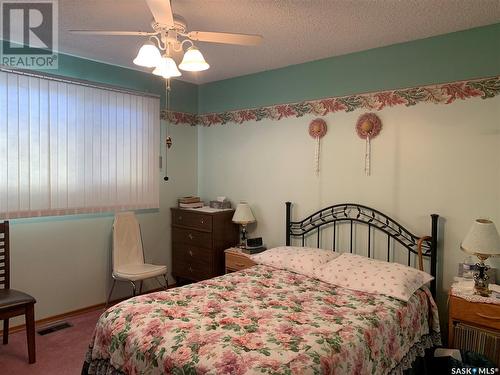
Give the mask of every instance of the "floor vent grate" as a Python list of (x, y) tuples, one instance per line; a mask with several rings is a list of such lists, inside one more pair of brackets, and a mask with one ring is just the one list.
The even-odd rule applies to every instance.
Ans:
[(41, 329), (36, 332), (40, 335), (45, 335), (64, 329), (72, 327), (72, 325), (70, 323), (66, 322), (59, 322), (55, 324)]

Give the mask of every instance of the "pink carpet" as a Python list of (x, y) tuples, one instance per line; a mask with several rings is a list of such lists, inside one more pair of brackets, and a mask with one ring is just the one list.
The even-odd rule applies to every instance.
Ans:
[[(14, 333), (9, 336), (9, 344), (3, 346), (0, 339), (0, 374), (19, 375), (76, 375), (80, 374), (85, 354), (93, 332), (96, 323), (103, 310), (98, 310), (65, 319), (63, 319), (74, 326), (59, 331), (53, 332), (43, 336), (36, 334), (36, 361), (33, 365), (28, 364), (28, 357), (25, 331)], [(41, 328), (37, 326), (37, 330)]]

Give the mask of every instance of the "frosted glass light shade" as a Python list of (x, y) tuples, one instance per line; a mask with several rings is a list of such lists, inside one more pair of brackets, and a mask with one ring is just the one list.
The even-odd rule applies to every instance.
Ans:
[(201, 52), (195, 46), (191, 46), (185, 53), (182, 61), (179, 65), (179, 68), (186, 71), (200, 71), (207, 70), (210, 66), (205, 60)]
[(500, 237), (494, 223), (492, 221), (485, 219), (476, 219), (461, 245), (461, 249), (466, 252), (477, 255), (486, 255), (490, 256), (495, 255), (500, 255)]
[(256, 221), (254, 216), (249, 205), (245, 202), (240, 202), (237, 206), (234, 214), (232, 220), (234, 223), (241, 224), (247, 224), (252, 223)]
[(161, 59), (161, 55), (157, 47), (151, 42), (150, 42), (143, 45), (140, 49), (136, 58), (132, 61), (135, 65), (151, 68), (157, 66)]
[(182, 75), (180, 71), (179, 71), (175, 62), (171, 57), (163, 57), (160, 61), (156, 68), (152, 73), (167, 79), (173, 77), (178, 77)]

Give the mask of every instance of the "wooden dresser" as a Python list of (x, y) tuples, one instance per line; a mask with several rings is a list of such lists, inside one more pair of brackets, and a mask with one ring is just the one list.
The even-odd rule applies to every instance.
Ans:
[(171, 208), (172, 218), (172, 248), (173, 266), (172, 273), (175, 278), (199, 281), (224, 274), (224, 250), (237, 244), (239, 240), (239, 227), (231, 221), (235, 210), (228, 210), (212, 212), (175, 208)]

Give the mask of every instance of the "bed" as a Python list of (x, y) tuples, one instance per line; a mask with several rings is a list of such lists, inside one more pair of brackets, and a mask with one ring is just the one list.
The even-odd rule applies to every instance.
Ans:
[[(424, 350), (440, 343), (437, 309), (433, 299), (435, 282), (416, 291), (407, 302), (383, 295), (356, 291), (336, 286), (303, 274), (264, 265), (257, 265), (248, 269), (164, 292), (158, 292), (132, 298), (109, 308), (99, 319), (82, 368), (82, 374), (324, 374), (372, 374), (403, 373)], [(286, 245), (297, 239), (303, 245), (315, 236), (317, 246), (324, 245), (327, 228), (334, 248), (340, 242), (350, 238), (351, 245), (345, 249), (352, 253), (361, 246), (355, 239), (358, 225), (364, 225), (368, 255), (374, 255), (373, 243), (380, 242), (380, 233), (387, 237), (387, 261), (395, 252), (395, 244), (408, 252), (408, 264), (418, 262), (419, 242), (421, 259), (428, 259), (430, 273), (436, 277), (438, 215), (431, 215), (431, 237), (418, 237), (381, 212), (357, 204), (344, 204), (327, 207), (300, 221), (291, 221), (291, 203), (286, 203)]]

